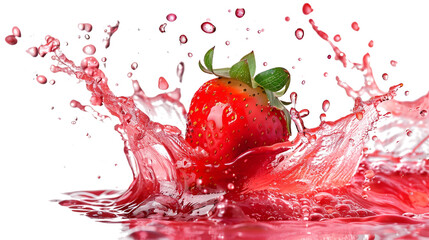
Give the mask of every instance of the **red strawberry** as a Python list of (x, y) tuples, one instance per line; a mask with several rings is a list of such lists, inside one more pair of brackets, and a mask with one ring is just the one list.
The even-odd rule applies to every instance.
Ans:
[[(266, 80), (276, 74), (282, 78), (280, 84), (273, 89), (277, 91), (288, 87), (289, 73), (284, 69), (278, 68), (270, 72), (259, 74), (253, 79), (254, 65), (254, 58), (253, 53), (246, 56), (229, 70), (229, 74), (225, 74), (225, 69), (221, 69), (222, 74), (217, 70), (212, 69), (211, 64), (212, 52), (206, 64), (209, 69), (202, 69), (221, 76), (204, 83), (193, 96), (187, 118), (186, 140), (194, 148), (199, 147), (205, 150), (209, 156), (194, 161), (190, 167), (186, 168), (186, 178), (185, 183), (187, 188), (198, 191), (202, 189), (221, 191), (236, 189), (241, 187), (245, 179), (250, 176), (260, 167), (260, 163), (242, 162), (233, 162), (239, 155), (253, 148), (270, 145), (288, 140), (289, 134), (290, 118), (283, 110), (272, 106), (272, 102), (279, 103), (273, 92), (262, 86), (267, 86)], [(250, 79), (241, 76), (247, 71)], [(239, 64), (238, 68), (233, 67)]]

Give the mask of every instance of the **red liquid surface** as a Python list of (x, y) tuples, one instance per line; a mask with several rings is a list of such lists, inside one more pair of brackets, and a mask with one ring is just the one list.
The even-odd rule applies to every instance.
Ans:
[[(205, 155), (200, 149), (192, 149), (184, 139), (181, 130), (186, 120), (186, 109), (180, 101), (181, 93), (180, 88), (152, 97), (148, 97), (137, 81), (133, 81), (134, 94), (130, 96), (116, 96), (108, 84), (108, 78), (99, 68), (99, 61), (94, 57), (87, 57), (77, 65), (60, 51), (60, 40), (46, 36), (46, 43), (28, 52), (33, 56), (49, 56), (59, 64), (51, 66), (51, 71), (69, 74), (84, 82), (91, 95), (91, 105), (105, 107), (118, 122), (115, 129), (123, 139), (125, 156), (133, 172), (133, 181), (126, 191), (103, 190), (97, 191), (81, 191), (69, 193), (69, 199), (59, 201), (60, 205), (92, 218), (108, 222), (121, 222), (127, 227), (126, 234), (134, 239), (157, 238), (182, 238), (184, 233), (188, 237), (208, 238), (214, 234), (227, 238), (260, 239), (268, 235), (279, 238), (293, 237), (298, 238), (308, 237), (309, 231), (320, 237), (337, 238), (363, 236), (368, 238), (400, 236), (406, 239), (429, 237), (429, 115), (429, 93), (412, 102), (401, 102), (394, 99), (401, 85), (392, 86), (388, 92), (380, 91), (374, 78), (367, 53), (359, 64), (348, 60), (345, 53), (335, 46), (326, 34), (310, 19), (311, 26), (321, 39), (331, 46), (337, 60), (345, 67), (352, 66), (353, 71), (361, 72), (363, 79), (361, 88), (355, 90), (337, 77), (338, 88), (343, 90), (356, 102), (352, 113), (334, 121), (325, 122), (322, 116), (320, 125), (315, 128), (306, 128), (303, 119), (310, 113), (305, 109), (296, 109), (297, 93), (291, 94), (290, 113), (298, 131), (297, 137), (284, 143), (252, 149), (236, 158), (236, 164), (248, 161), (264, 163), (255, 175), (248, 176), (244, 191), (195, 195), (185, 191), (179, 179), (186, 162), (196, 162)], [(90, 107), (73, 100), (71, 106), (100, 116)], [(110, 38), (120, 25), (108, 28), (105, 48), (110, 45)], [(201, 27), (205, 33), (213, 33), (216, 28), (206, 21)], [(162, 124), (162, 118), (176, 118), (177, 126)], [(178, 67), (177, 76), (182, 80), (184, 66), (181, 62)], [(159, 83), (160, 89), (168, 89), (168, 84), (163, 77)], [(330, 101), (325, 101), (322, 105), (323, 111), (329, 111)], [(302, 40), (304, 31), (300, 31), (296, 37)], [(368, 96), (366, 101), (362, 100), (363, 96)], [(308, 8), (304, 13), (309, 14)]]

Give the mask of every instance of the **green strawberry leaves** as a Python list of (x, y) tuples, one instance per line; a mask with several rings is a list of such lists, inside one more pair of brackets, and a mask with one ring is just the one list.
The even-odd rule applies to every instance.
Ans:
[(260, 73), (255, 76), (256, 70), (256, 63), (255, 56), (253, 51), (241, 58), (240, 61), (235, 64), (230, 68), (213, 69), (213, 63), (214, 47), (207, 51), (204, 57), (204, 66), (199, 60), (199, 66), (202, 71), (209, 74), (213, 74), (219, 77), (233, 78), (241, 81), (247, 84), (253, 88), (260, 86), (264, 89), (271, 106), (276, 108), (285, 112), (286, 119), (288, 124), (288, 130), (291, 135), (291, 118), (289, 113), (285, 106), (291, 104), (278, 99), (285, 94), (290, 84), (290, 74), (286, 69), (279, 67), (273, 68)]

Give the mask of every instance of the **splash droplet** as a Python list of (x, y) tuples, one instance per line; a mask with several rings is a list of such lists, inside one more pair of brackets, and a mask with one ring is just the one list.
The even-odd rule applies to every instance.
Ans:
[(324, 112), (327, 112), (329, 109), (330, 105), (330, 101), (328, 100), (324, 100), (322, 104), (322, 108)]
[(320, 114), (320, 118), (319, 116), (321, 122), (324, 122), (326, 118), (326, 114), (324, 113)]
[(268, 65), (267, 62), (263, 62), (263, 66), (267, 66)]
[(304, 32), (303, 29), (299, 28), (295, 31), (295, 35), (298, 40), (302, 40), (304, 36)]
[(13, 35), (9, 35), (6, 37), (5, 38), (6, 43), (10, 44), (8, 45), (13, 45), (17, 44), (17, 40), (15, 36)]
[(245, 14), (245, 9), (243, 8), (237, 8), (235, 12), (236, 17), (238, 18), (242, 18)]
[(38, 75), (36, 78), (37, 81), (41, 84), (46, 84), (47, 82), (47, 78), (46, 77), (42, 75)]
[(130, 78), (134, 75), (130, 72), (128, 72), (127, 77)]
[(390, 61), (391, 66), (396, 67), (397, 63), (397, 61), (393, 60)]
[(363, 112), (358, 112), (355, 114), (357, 119), (360, 120), (364, 119), (363, 118)]
[(166, 18), (169, 22), (174, 22), (177, 18), (177, 16), (175, 14), (171, 13), (167, 15)]
[(328, 73), (326, 71), (324, 74), (324, 77), (328, 77)]
[(313, 10), (310, 4), (306, 3), (303, 5), (303, 6), (302, 10), (305, 15), (306, 15), (310, 14)]
[(190, 51), (188, 54), (188, 57), (193, 57), (193, 55)]
[(188, 40), (186, 36), (187, 35), (181, 35), (179, 38), (180, 43), (182, 44), (186, 44)]
[(164, 23), (160, 25), (159, 30), (161, 33), (165, 33), (165, 29), (167, 25), (167, 23)]
[(290, 21), (290, 17), (288, 16), (286, 16), (285, 19), (285, 21), (289, 22)]
[(368, 45), (371, 49), (374, 45), (374, 43), (372, 39), (368, 44)]
[(413, 133), (409, 128), (408, 130), (407, 128), (406, 133), (408, 137), (412, 136), (412, 132)]
[(201, 29), (206, 33), (209, 33), (210, 34), (215, 32), (216, 31), (216, 27), (211, 23), (209, 22), (205, 22), (201, 25)]
[(409, 95), (409, 91), (405, 91), (404, 95), (405, 93), (405, 96), (407, 96)]
[(38, 54), (38, 48), (36, 47), (31, 47), (27, 49), (26, 52), (32, 56), (32, 57), (36, 57)]
[(16, 37), (21, 37), (21, 32), (19, 28), (15, 26), (12, 28), (12, 34)]
[(78, 26), (79, 30), (89, 32), (91, 32), (93, 27), (92, 26), (91, 24), (87, 23), (79, 23)]
[(158, 88), (161, 90), (167, 90), (169, 88), (169, 84), (168, 83), (164, 77), (160, 77), (158, 83)]
[(387, 73), (383, 73), (382, 76), (383, 80), (388, 80), (389, 77)]
[(131, 65), (131, 69), (134, 70), (136, 70), (138, 67), (138, 63), (137, 62), (133, 62)]
[(296, 92), (292, 92), (290, 95), (290, 99), (293, 105), (296, 105), (297, 97), (297, 93)]
[(87, 45), (83, 48), (83, 52), (88, 55), (93, 55), (96, 51), (96, 47), (94, 45), (90, 44), (88, 45)]
[(358, 31), (359, 31), (360, 28), (357, 22), (353, 22), (351, 26), (353, 30)]
[(227, 41), (224, 43), (228, 46), (231, 44), (229, 43), (231, 42)]
[(338, 34), (334, 36), (334, 41), (337, 42), (341, 41), (341, 36)]
[(302, 80), (301, 84), (304, 85), (305, 85), (306, 81), (304, 80)]

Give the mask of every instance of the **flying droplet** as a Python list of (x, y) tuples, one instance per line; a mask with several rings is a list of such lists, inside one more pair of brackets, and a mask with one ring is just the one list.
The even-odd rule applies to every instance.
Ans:
[(329, 109), (330, 105), (330, 101), (328, 100), (324, 100), (322, 104), (322, 108), (324, 112), (327, 112)]
[(290, 95), (290, 99), (293, 105), (296, 105), (297, 97), (297, 93), (296, 92), (292, 92)]
[(90, 44), (88, 45), (87, 45), (83, 48), (83, 52), (88, 55), (93, 55), (96, 51), (96, 47), (94, 45)]
[(229, 43), (231, 42), (227, 41), (224, 43), (228, 46), (231, 44)]
[(374, 43), (372, 39), (368, 44), (368, 45), (371, 49), (374, 45)]
[(305, 15), (306, 15), (310, 14), (313, 10), (310, 4), (306, 3), (303, 5), (303, 6), (302, 10)]
[(134, 70), (136, 70), (138, 67), (138, 63), (137, 62), (133, 62), (131, 65), (131, 69)]
[(288, 16), (286, 16), (285, 19), (285, 21), (289, 22), (290, 21), (290, 17)]
[(164, 77), (160, 77), (158, 83), (158, 88), (161, 90), (167, 90), (169, 88), (169, 84), (168, 83)]
[(180, 43), (182, 44), (186, 44), (188, 40), (186, 36), (187, 35), (181, 35), (179, 38)]
[(32, 57), (36, 57), (38, 54), (38, 48), (36, 47), (31, 47), (27, 49), (26, 52), (32, 56)]
[(236, 17), (241, 18), (245, 15), (245, 9), (243, 8), (237, 8), (235, 12)]
[(407, 96), (409, 95), (409, 91), (405, 91), (404, 95), (405, 93), (405, 96)]
[(412, 132), (413, 133), (409, 128), (408, 130), (407, 128), (406, 133), (408, 137), (412, 136)]
[(165, 33), (165, 29), (167, 25), (167, 23), (164, 23), (160, 25), (159, 30), (161, 33)]
[(171, 13), (167, 15), (166, 18), (169, 22), (174, 22), (177, 18), (177, 16), (175, 14)]
[(389, 77), (387, 73), (383, 73), (382, 76), (383, 80), (388, 80)]
[(201, 25), (201, 29), (206, 33), (209, 33), (210, 34), (215, 32), (216, 31), (216, 27), (211, 23), (209, 22), (205, 22)]
[(397, 63), (397, 61), (393, 60), (390, 61), (391, 66), (396, 67)]
[(357, 22), (353, 22), (351, 26), (353, 30), (358, 31), (359, 31), (360, 28)]
[(6, 37), (5, 38), (6, 43), (10, 44), (8, 45), (13, 45), (17, 44), (17, 40), (15, 36), (13, 35), (9, 35)]
[(47, 78), (46, 77), (42, 75), (38, 75), (36, 78), (37, 81), (41, 84), (46, 84), (47, 82)]
[(303, 29), (299, 28), (295, 31), (295, 35), (298, 40), (302, 40), (304, 36), (304, 32)]
[(334, 36), (334, 41), (337, 42), (341, 41), (341, 36), (338, 34)]
[(328, 72), (325, 72), (324, 75), (324, 77), (328, 77)]
[(12, 34), (16, 37), (21, 37), (21, 32), (19, 28), (15, 26), (12, 28)]

